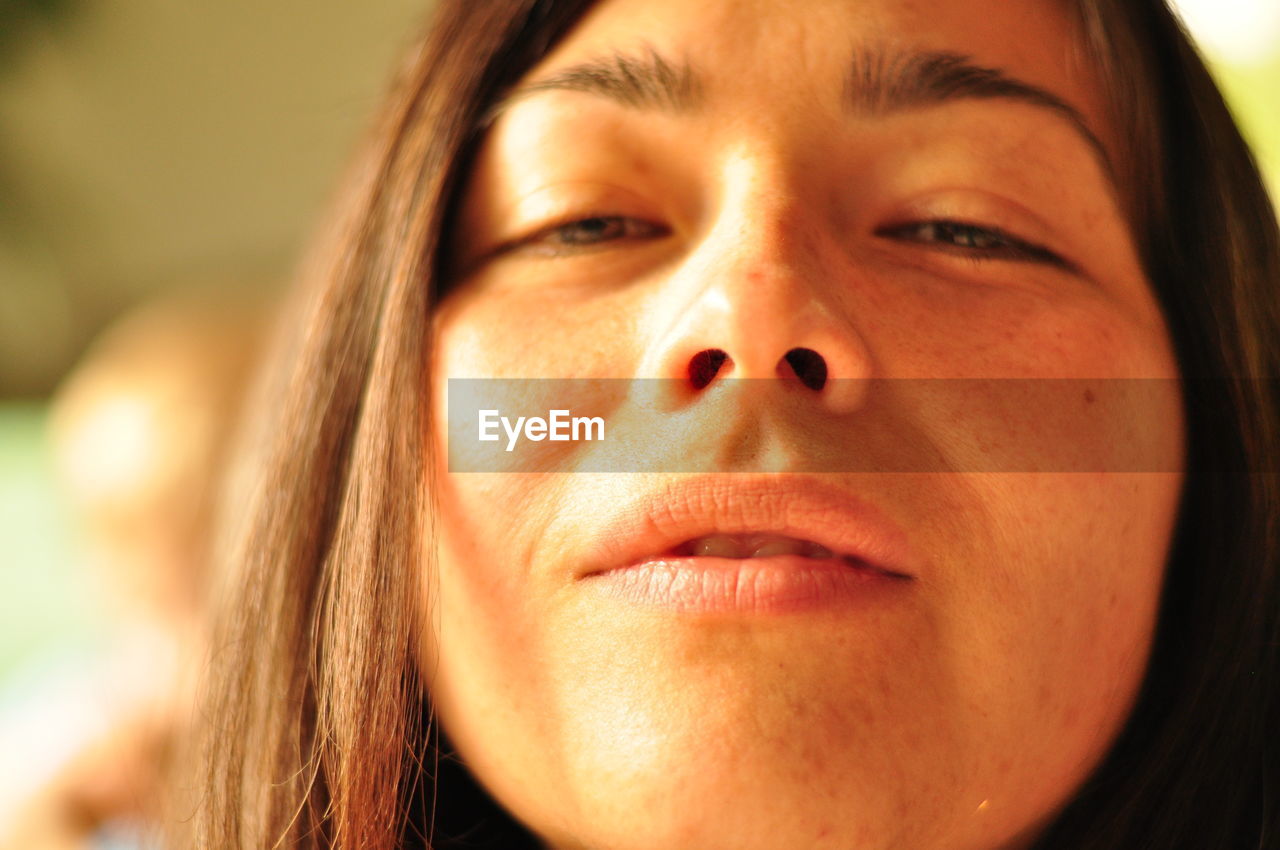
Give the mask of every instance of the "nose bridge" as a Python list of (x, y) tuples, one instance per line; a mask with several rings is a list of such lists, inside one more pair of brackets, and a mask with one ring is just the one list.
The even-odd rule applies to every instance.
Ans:
[(794, 272), (814, 259), (819, 234), (817, 200), (808, 194), (801, 177), (782, 156), (773, 152), (754, 155), (742, 154), (729, 159), (723, 171), (713, 233), (718, 243), (716, 247), (740, 261), (755, 275)]
[(773, 378), (778, 360), (792, 343), (799, 344), (806, 326), (811, 326), (823, 309), (820, 292), (811, 277), (820, 272), (805, 246), (801, 223), (789, 214), (788, 204), (771, 199), (758, 203), (746, 198), (732, 205), (702, 247), (704, 255), (694, 267), (701, 293), (697, 311), (728, 347), (735, 366), (735, 378)]
[(773, 279), (789, 279), (799, 287), (771, 286), (771, 294), (778, 298), (796, 300), (803, 294), (811, 296), (821, 296), (823, 217), (815, 199), (806, 196), (801, 188), (775, 178), (761, 179), (743, 185), (729, 194), (723, 214), (728, 242), (720, 247), (741, 263), (742, 281), (749, 286)]
[(804, 186), (777, 156), (737, 157), (725, 165), (716, 205), (695, 248), (671, 280), (675, 295), (673, 319), (655, 350), (651, 374), (687, 379), (697, 391), (719, 377), (762, 379), (782, 378), (820, 393), (824, 399), (834, 404), (850, 393), (849, 379), (869, 377), (870, 357), (838, 294), (844, 266), (830, 250), (820, 203), (806, 193)]

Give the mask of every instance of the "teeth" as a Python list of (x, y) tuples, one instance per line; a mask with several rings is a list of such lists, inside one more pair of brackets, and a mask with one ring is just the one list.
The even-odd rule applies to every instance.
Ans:
[(715, 535), (692, 540), (692, 555), (701, 556), (731, 558), (742, 558), (746, 557), (740, 538), (727, 535)]
[(752, 556), (760, 558), (773, 556), (790, 555), (804, 555), (809, 545), (802, 541), (791, 539), (783, 539), (781, 540), (773, 540), (759, 544), (754, 549)]
[(717, 534), (694, 539), (679, 547), (679, 551), (689, 555), (738, 559), (796, 555), (817, 559), (825, 559), (835, 557), (832, 551), (813, 542), (772, 534), (738, 535)]

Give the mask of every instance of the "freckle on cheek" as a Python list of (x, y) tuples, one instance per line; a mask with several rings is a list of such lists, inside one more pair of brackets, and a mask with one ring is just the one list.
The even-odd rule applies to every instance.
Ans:
[(1091, 389), (1086, 389), (1084, 393), (1084, 399), (1086, 404), (1093, 404), (1095, 401), (1095, 395)]

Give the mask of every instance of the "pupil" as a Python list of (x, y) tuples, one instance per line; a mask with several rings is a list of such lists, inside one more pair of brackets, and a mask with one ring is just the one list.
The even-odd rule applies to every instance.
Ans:
[(604, 217), (595, 217), (582, 220), (571, 227), (567, 232), (565, 241), (572, 242), (587, 242), (595, 240), (607, 235), (616, 229), (616, 220)]

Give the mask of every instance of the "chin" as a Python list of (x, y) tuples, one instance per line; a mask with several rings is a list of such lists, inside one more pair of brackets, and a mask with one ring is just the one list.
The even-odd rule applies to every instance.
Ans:
[(677, 782), (623, 789), (619, 799), (589, 800), (590, 822), (573, 824), (569, 832), (547, 827), (539, 831), (552, 847), (579, 850), (774, 850), (1018, 850), (1029, 847), (1042, 827), (1004, 823), (975, 811), (970, 818), (949, 819), (931, 806), (927, 795), (857, 794), (847, 787), (829, 787), (818, 778), (801, 785), (778, 787), (764, 777), (720, 776), (723, 782), (715, 784), (716, 771), (707, 771), (692, 788)]
[[(599, 850), (808, 850), (1016, 850), (1027, 845), (1062, 801), (1049, 792), (1065, 777), (1038, 777), (1046, 782), (1009, 790), (1002, 800), (984, 805), (956, 754), (900, 759), (901, 751), (820, 731), (820, 720), (811, 717), (807, 735), (792, 728), (783, 738), (757, 726), (742, 726), (740, 716), (718, 722), (704, 715), (677, 730), (675, 717), (666, 736), (614, 734), (611, 748), (584, 746), (567, 771), (574, 779), (556, 811), (513, 805), (514, 812), (554, 847)], [(900, 741), (901, 733), (889, 732), (885, 738)], [(875, 732), (859, 730), (862, 738)]]

